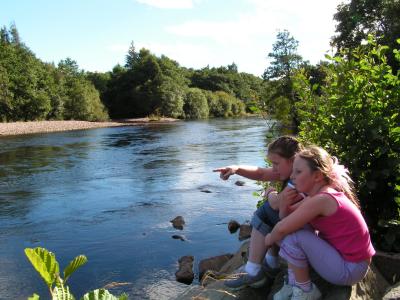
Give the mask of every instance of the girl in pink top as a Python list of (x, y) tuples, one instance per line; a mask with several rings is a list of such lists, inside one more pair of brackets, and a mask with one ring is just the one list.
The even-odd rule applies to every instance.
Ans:
[[(284, 189), (285, 194), (279, 208), (282, 219), (265, 238), (267, 248), (275, 243), (281, 244), (279, 255), (288, 262), (288, 277), (282, 289), (274, 295), (274, 299), (321, 299), (321, 294), (317, 287), (310, 281), (309, 272), (309, 265), (325, 279), (333, 284), (344, 285), (352, 285), (363, 279), (367, 272), (371, 259), (375, 252), (370, 239), (368, 228), (361, 214), (359, 204), (353, 189), (352, 181), (348, 175), (348, 171), (324, 150), (315, 146), (307, 148), (296, 155), (291, 176), (295, 189)], [(309, 195), (300, 202), (293, 204), (299, 192)]]

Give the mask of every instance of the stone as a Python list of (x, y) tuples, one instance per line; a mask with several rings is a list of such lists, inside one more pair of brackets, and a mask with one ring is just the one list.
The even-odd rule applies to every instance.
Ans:
[(186, 284), (190, 285), (193, 281), (194, 277), (193, 269), (193, 265), (194, 257), (192, 256), (182, 256), (178, 261), (179, 265), (179, 269), (178, 270), (175, 274), (176, 278), (176, 281)]
[(251, 237), (252, 226), (249, 224), (242, 224), (241, 226), (240, 224), (239, 237), (239, 241), (242, 241)]
[(219, 271), (223, 265), (233, 257), (233, 254), (225, 254), (217, 256), (201, 260), (199, 264), (199, 281), (201, 281), (204, 275), (207, 271)]
[(390, 284), (394, 284), (400, 280), (400, 253), (388, 253), (380, 251), (377, 251), (373, 259), (374, 264), (377, 266), (380, 272)]
[(235, 182), (235, 185), (239, 186), (243, 186), (246, 184), (244, 183), (246, 182), (242, 181), (239, 180)]
[(228, 229), (232, 235), (234, 233), (240, 228), (240, 224), (237, 221), (233, 220), (231, 220), (232, 221), (229, 221), (228, 225)]
[(186, 240), (184, 236), (180, 235), (172, 235), (173, 240), (174, 239), (178, 239), (182, 241), (185, 241)]
[(389, 287), (387, 292), (384, 295), (382, 299), (385, 300), (400, 300), (400, 282), (399, 282), (393, 286)]
[(171, 222), (173, 227), (176, 229), (183, 230), (183, 226), (185, 223), (185, 222), (182, 216), (178, 216), (173, 219), (169, 221)]
[[(287, 272), (286, 264), (282, 261), (281, 266), (282, 271), (277, 276), (272, 286), (265, 286), (259, 289), (247, 288), (237, 291), (233, 291), (226, 288), (223, 283), (223, 279), (240, 267), (246, 262), (248, 254), (249, 241), (246, 241), (230, 260), (216, 273), (214, 277), (202, 282), (202, 286), (192, 286), (175, 299), (181, 300), (188, 299), (231, 300), (231, 299), (240, 300), (259, 300), (272, 299), (273, 295), (283, 284), (283, 277)], [(311, 272), (311, 278), (316, 284), (323, 294), (323, 299), (336, 300), (358, 300), (381, 299), (388, 294), (388, 298), (384, 298), (385, 300), (396, 299), (399, 288), (399, 284), (395, 286), (391, 287), (390, 286), (374, 264), (371, 264), (369, 271), (363, 280), (357, 284), (351, 287), (347, 286), (337, 286), (327, 282), (314, 272)]]

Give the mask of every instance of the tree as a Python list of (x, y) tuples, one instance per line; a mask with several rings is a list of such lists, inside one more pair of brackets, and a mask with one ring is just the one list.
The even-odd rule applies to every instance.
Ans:
[[(371, 34), (375, 35), (379, 44), (386, 45), (393, 49), (397, 47), (396, 40), (400, 35), (400, 1), (396, 0), (352, 0), (348, 3), (344, 3), (338, 6), (337, 12), (333, 18), (338, 22), (336, 28), (337, 35), (332, 38), (332, 43), (337, 49), (339, 54), (341, 49), (353, 49), (359, 46), (368, 39), (368, 35)], [(392, 53), (387, 53), (389, 65), (396, 71), (399, 69), (399, 64)]]
[(272, 59), (269, 67), (265, 71), (263, 77), (268, 80), (273, 79), (279, 79), (290, 80), (293, 74), (293, 71), (299, 66), (302, 61), (302, 57), (297, 54), (298, 41), (293, 38), (287, 30), (283, 30), (285, 31), (281, 31), (277, 34), (276, 41), (273, 45), (273, 52), (268, 53), (268, 57)]
[(125, 60), (126, 61), (125, 66), (128, 69), (134, 69), (134, 67), (137, 63), (139, 59), (139, 55), (136, 51), (136, 49), (134, 45), (134, 42), (132, 41), (128, 50), (128, 53)]
[(207, 100), (207, 99), (204, 94), (200, 89), (194, 88), (190, 88), (187, 92), (183, 109), (184, 109), (186, 119), (203, 119), (208, 117), (209, 111)]
[(16, 24), (12, 24), (10, 27), (10, 31), (9, 29), (11, 36), (11, 43), (13, 43), (15, 45), (20, 45), (21, 43), (20, 37), (17, 29), (15, 25)]
[[(293, 76), (295, 71), (302, 62), (302, 57), (297, 54), (298, 41), (293, 38), (287, 30), (278, 32), (277, 39), (273, 46), (273, 52), (268, 53), (268, 57), (272, 59), (270, 65), (264, 72), (263, 78), (268, 81), (274, 80), (277, 84), (274, 84), (275, 92), (272, 96), (268, 105), (270, 112), (276, 111), (272, 114), (274, 117), (291, 126), (293, 130), (297, 130), (299, 122), (295, 107), (296, 98), (293, 91)], [(276, 109), (276, 107), (282, 107), (281, 103), (289, 107), (289, 114), (288, 114)]]

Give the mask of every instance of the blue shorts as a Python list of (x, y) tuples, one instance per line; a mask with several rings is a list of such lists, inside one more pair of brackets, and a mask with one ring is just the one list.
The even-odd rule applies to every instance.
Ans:
[(265, 236), (272, 231), (273, 227), (280, 221), (279, 214), (279, 210), (275, 210), (271, 208), (270, 204), (267, 200), (264, 204), (255, 211), (253, 216), (251, 222), (252, 227), (257, 230)]

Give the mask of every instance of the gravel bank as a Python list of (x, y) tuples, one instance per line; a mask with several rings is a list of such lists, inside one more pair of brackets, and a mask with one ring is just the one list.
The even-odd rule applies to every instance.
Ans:
[(0, 123), (0, 136), (20, 135), (37, 133), (60, 132), (58, 131), (80, 130), (106, 127), (133, 126), (142, 124), (153, 123), (162, 123), (176, 121), (176, 119), (167, 118), (163, 118), (158, 121), (151, 121), (147, 118), (140, 118), (134, 119), (115, 120), (108, 122), (98, 122), (76, 121), (43, 121), (21, 122), (4, 123)]

